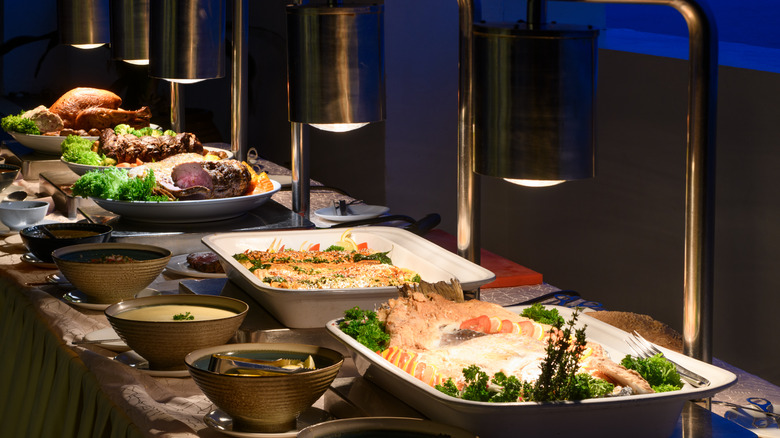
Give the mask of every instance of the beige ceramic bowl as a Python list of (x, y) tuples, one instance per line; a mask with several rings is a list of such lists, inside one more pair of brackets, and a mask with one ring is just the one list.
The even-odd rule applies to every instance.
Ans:
[[(228, 297), (205, 295), (158, 295), (126, 300), (108, 307), (104, 312), (113, 328), (129, 347), (149, 362), (150, 369), (164, 371), (185, 369), (184, 357), (192, 351), (212, 346), (223, 345), (230, 341), (242, 323), (248, 311), (248, 306), (245, 302)], [(124, 317), (121, 313), (137, 309), (148, 309), (163, 305), (167, 306), (171, 305), (180, 306), (181, 312), (189, 311), (197, 317), (192, 320), (173, 320), (173, 312), (168, 320), (146, 321)], [(200, 319), (198, 308), (206, 308), (227, 310), (231, 315), (215, 319)]]
[[(185, 361), (191, 376), (207, 397), (219, 408), (232, 418), (234, 431), (262, 433), (282, 433), (295, 429), (297, 416), (312, 405), (327, 389), (337, 375), (343, 362), (343, 355), (331, 349), (311, 345), (280, 343), (252, 343), (227, 345), (203, 349), (192, 352), (186, 356)], [(315, 370), (280, 376), (244, 376), (220, 374), (208, 370), (209, 359), (212, 354), (226, 354), (257, 359), (270, 359), (287, 358), (304, 360), (309, 354), (314, 358), (316, 366)]]
[[(164, 248), (148, 245), (124, 243), (95, 243), (68, 246), (52, 251), (52, 259), (67, 280), (88, 297), (89, 302), (112, 304), (132, 297), (152, 283), (163, 270), (170, 259), (172, 253)], [(106, 263), (100, 261), (104, 256), (121, 255), (132, 258), (135, 262), (119, 263)]]

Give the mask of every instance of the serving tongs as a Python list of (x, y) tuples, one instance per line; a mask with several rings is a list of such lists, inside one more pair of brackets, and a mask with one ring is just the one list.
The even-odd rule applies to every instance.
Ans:
[(315, 364), (313, 359), (310, 355), (304, 360), (282, 358), (274, 360), (267, 360), (239, 357), (221, 354), (212, 354), (210, 360), (208, 369), (213, 372), (224, 374), (254, 376), (260, 376), (292, 374), (308, 371), (315, 369)]

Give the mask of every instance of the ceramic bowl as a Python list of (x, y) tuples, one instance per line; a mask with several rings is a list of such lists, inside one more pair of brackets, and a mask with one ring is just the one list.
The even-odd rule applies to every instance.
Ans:
[[(27, 227), (19, 232), (23, 242), (30, 252), (43, 262), (53, 263), (51, 255), (54, 250), (64, 247), (78, 244), (107, 242), (111, 238), (112, 227), (103, 224), (81, 223), (57, 223)], [(53, 238), (42, 231), (44, 227), (58, 237)]]
[(14, 182), (20, 171), (20, 167), (18, 166), (2, 163), (4, 164), (0, 164), (0, 191), (4, 190)]
[[(312, 345), (281, 343), (250, 343), (219, 346), (193, 351), (184, 358), (190, 374), (203, 393), (220, 409), (232, 418), (234, 431), (258, 433), (283, 433), (295, 429), (297, 416), (310, 407), (327, 389), (337, 375), (343, 362), (343, 355), (333, 350)], [(208, 367), (212, 354), (225, 354), (256, 359), (274, 359), (285, 358), (305, 360), (310, 354), (315, 361), (316, 369), (293, 374), (256, 376), (222, 374), (210, 371)]]
[(10, 201), (6, 202), (0, 202), (0, 221), (12, 230), (20, 230), (26, 227), (34, 225), (42, 221), (48, 212), (49, 206), (48, 202), (38, 201)]
[[(246, 316), (249, 307), (245, 302), (227, 297), (207, 295), (158, 295), (126, 300), (110, 306), (105, 310), (105, 314), (113, 328), (129, 347), (149, 362), (149, 369), (164, 371), (185, 369), (184, 359), (187, 354), (195, 350), (213, 346), (223, 345), (230, 341)], [(185, 314), (189, 311), (194, 319), (185, 319), (175, 320), (173, 316)], [(151, 321), (142, 319), (151, 311), (159, 312)], [(216, 311), (221, 315), (208, 315)]]
[(389, 417), (362, 417), (358, 418), (339, 419), (316, 424), (305, 428), (296, 436), (300, 438), (359, 438), (363, 437), (432, 438), (445, 436), (452, 438), (476, 438), (475, 434), (456, 427), (432, 421), (415, 418)]
[[(52, 251), (52, 259), (67, 280), (84, 294), (91, 303), (100, 303), (111, 304), (130, 298), (151, 284), (163, 270), (171, 257), (171, 252), (167, 249), (150, 245), (123, 243), (93, 243), (68, 246)], [(106, 258), (115, 259), (120, 255), (134, 260), (131, 262), (108, 262)]]

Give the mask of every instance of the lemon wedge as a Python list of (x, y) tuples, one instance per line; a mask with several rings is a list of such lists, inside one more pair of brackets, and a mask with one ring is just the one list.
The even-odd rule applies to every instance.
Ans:
[(352, 239), (351, 234), (351, 228), (342, 233), (339, 241), (333, 245), (343, 247), (345, 251), (349, 252), (358, 250), (358, 244)]

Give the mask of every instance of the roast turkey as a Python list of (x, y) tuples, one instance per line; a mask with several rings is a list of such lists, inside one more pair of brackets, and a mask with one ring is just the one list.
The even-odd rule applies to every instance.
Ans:
[(49, 109), (53, 113), (58, 115), (62, 120), (65, 128), (88, 130), (94, 128), (102, 129), (112, 127), (124, 123), (137, 128), (148, 126), (151, 118), (151, 111), (146, 106), (136, 111), (121, 110), (122, 98), (108, 90), (84, 87), (79, 87), (71, 90), (62, 95)]

